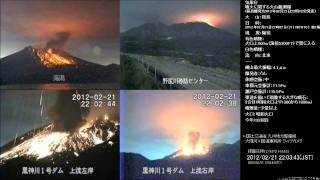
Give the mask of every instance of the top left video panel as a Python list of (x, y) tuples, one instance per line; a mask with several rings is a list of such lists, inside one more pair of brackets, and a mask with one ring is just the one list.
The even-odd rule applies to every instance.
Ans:
[(1, 0), (1, 57), (0, 55), (1, 85), (1, 89), (97, 89), (101, 88), (108, 89), (119, 89), (120, 85), (119, 34), (119, 0), (93, 0), (89, 1), (83, 0), (69, 0), (65, 1), (61, 0), (54, 1), (44, 0), (45, 1), (33, 0), (17, 1)]

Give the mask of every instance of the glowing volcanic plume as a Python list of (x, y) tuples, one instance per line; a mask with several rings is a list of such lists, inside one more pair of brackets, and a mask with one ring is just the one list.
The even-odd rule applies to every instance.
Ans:
[(196, 14), (182, 16), (177, 18), (177, 22), (204, 22), (214, 27), (218, 27), (219, 26), (223, 23), (224, 19), (222, 16), (219, 16), (215, 14), (209, 13), (194, 13)]
[(185, 138), (180, 151), (178, 152), (176, 156), (182, 156), (180, 155), (187, 156), (200, 155), (204, 155), (208, 153), (209, 151), (209, 143), (200, 138), (200, 133), (198, 132), (189, 132), (187, 137)]
[[(239, 120), (237, 111), (230, 108), (208, 107), (200, 106), (202, 104), (191, 99), (192, 95), (188, 96), (176, 93), (169, 96), (170, 97), (175, 97), (170, 100), (166, 99), (166, 104), (156, 104), (150, 113), (154, 116), (152, 123), (148, 128), (152, 129), (152, 132), (159, 132), (164, 137), (168, 137), (176, 145), (177, 156), (195, 156), (204, 155), (213, 150), (214, 138), (220, 138), (219, 141), (225, 141), (224, 139), (232, 136), (233, 130), (237, 128)], [(159, 95), (159, 100), (161, 96)]]
[(37, 48), (33, 47), (32, 52), (33, 50), (34, 56), (38, 59), (40, 59), (41, 63), (48, 68), (50, 68), (60, 66), (71, 65), (75, 65), (76, 63), (73, 59), (61, 56), (56, 52), (60, 52), (62, 51), (70, 36), (70, 32), (58, 32), (54, 34), (54, 36), (49, 39), (48, 40), (45, 48)]

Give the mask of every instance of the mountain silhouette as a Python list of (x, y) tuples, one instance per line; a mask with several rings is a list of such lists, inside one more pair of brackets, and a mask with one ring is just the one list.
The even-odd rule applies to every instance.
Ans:
[(214, 27), (213, 27), (206, 23), (202, 22), (191, 22), (187, 23), (179, 23), (170, 25), (166, 25), (162, 23), (148, 23), (121, 33), (121, 42), (122, 50), (126, 51), (131, 49), (152, 50), (172, 50), (188, 52), (193, 53), (205, 53), (209, 54), (212, 53), (234, 51), (239, 49), (239, 43), (240, 41), (238, 37), (224, 30)]

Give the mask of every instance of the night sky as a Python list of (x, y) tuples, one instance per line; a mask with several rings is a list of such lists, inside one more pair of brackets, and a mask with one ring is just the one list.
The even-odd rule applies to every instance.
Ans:
[(178, 1), (174, 0), (166, 0), (162, 1), (156, 0), (125, 0), (120, 3), (121, 10), (120, 13), (120, 19), (121, 24), (120, 28), (121, 32), (125, 31), (131, 28), (144, 24), (144, 23), (161, 22), (168, 24), (179, 23), (194, 21), (203, 21), (213, 26), (224, 29), (234, 34), (239, 35), (240, 33), (240, 0), (182, 0)]
[[(41, 108), (40, 103), (41, 91), (23, 90), (2, 90), (0, 96), (1, 94), (1, 108), (0, 119), (1, 117), (0, 126), (0, 146), (4, 145), (14, 139), (16, 135), (19, 136), (27, 132), (32, 129), (40, 127), (50, 122), (51, 121), (44, 116), (41, 116)], [(46, 96), (43, 96), (43, 102), (48, 106), (52, 106), (56, 102), (57, 92), (53, 91), (46, 93)], [(46, 110), (43, 110), (44, 115)]]
[(224, 29), (239, 36), (240, 28), (240, 6), (239, 0), (203, 0), (191, 1), (193, 0), (179, 1), (125, 0), (120, 3), (116, 0), (57, 0), (53, 1), (45, 0), (29, 0), (19, 1), (1, 0), (1, 57), (5, 57), (18, 51), (29, 45), (45, 46), (46, 41), (51, 38), (58, 32), (71, 32), (70, 40), (66, 43), (65, 50), (75, 56), (93, 62), (101, 64), (119, 63), (119, 31), (123, 32), (131, 28), (150, 22), (162, 22), (168, 24), (195, 21), (203, 21), (213, 26)]
[[(158, 159), (173, 153), (178, 149), (178, 142), (186, 136), (189, 132), (194, 131), (200, 132), (200, 136), (209, 140), (211, 144), (216, 142), (225, 143), (233, 143), (240, 139), (240, 117), (239, 106), (233, 107), (203, 107), (199, 101), (192, 100), (192, 93), (195, 92), (190, 90), (184, 91), (165, 91), (121, 91), (121, 113), (121, 143), (120, 152), (127, 152), (138, 153), (150, 159)], [(235, 93), (239, 101), (239, 91), (220, 91), (224, 93)], [(195, 91), (205, 93), (217, 93), (218, 91)]]
[(69, 40), (65, 46), (65, 51), (77, 57), (93, 62), (106, 65), (112, 63), (119, 64), (119, 1), (113, 0), (103, 1), (105, 0), (57, 0), (53, 1), (45, 0), (29, 0), (19, 1), (1, 0), (1, 57), (5, 57), (18, 51), (27, 46), (32, 45), (44, 47), (47, 40), (54, 37), (55, 33), (62, 32), (68, 32), (71, 34)]
[[(60, 93), (65, 93), (65, 91), (45, 90), (2, 90), (0, 94), (0, 104), (1, 108), (0, 111), (0, 146), (4, 145), (9, 142), (13, 140), (15, 136), (19, 136), (31, 130), (53, 122), (54, 120), (50, 117), (49, 113), (56, 105), (69, 110), (71, 107), (69, 102), (73, 100), (69, 99), (64, 99), (57, 101)], [(114, 95), (115, 93), (116, 107), (108, 107), (104, 105), (103, 107), (95, 107), (91, 106), (90, 109), (82, 108), (82, 116), (87, 109), (89, 112), (85, 118), (88, 120), (92, 120), (98, 117), (103, 117), (107, 114), (111, 120), (119, 121), (119, 109), (118, 96), (117, 91), (113, 90), (95, 90), (93, 91), (89, 91), (90, 95), (97, 94), (101, 94), (105, 95), (109, 93)], [(68, 114), (61, 114), (57, 116), (57, 112), (55, 112), (55, 117), (60, 117), (62, 117), (58, 120), (67, 122), (72, 119), (64, 119), (72, 117), (72, 116)], [(78, 91), (81, 94), (88, 92)], [(66, 115), (66, 117), (62, 116)]]

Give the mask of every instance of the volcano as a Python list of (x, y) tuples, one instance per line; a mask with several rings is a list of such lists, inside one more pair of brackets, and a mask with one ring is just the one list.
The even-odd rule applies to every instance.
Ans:
[[(54, 131), (53, 129), (54, 124), (49, 124), (45, 126), (29, 132), (17, 138), (1, 148), (0, 163), (0, 179), (23, 179), (34, 178), (37, 176), (30, 176), (22, 175), (21, 172), (22, 166), (33, 167), (62, 167), (64, 174), (58, 178), (69, 179), (75, 178), (80, 179), (100, 179), (103, 177), (111, 177), (111, 179), (118, 179), (119, 173), (118, 169), (119, 165), (118, 152), (119, 154), (119, 122), (103, 118), (99, 118), (85, 124), (76, 131), (72, 132), (67, 131), (61, 132)], [(94, 174), (84, 175), (70, 175), (69, 172), (72, 167), (94, 167)], [(54, 178), (54, 176), (46, 174), (42, 175), (39, 177)]]
[(207, 67), (219, 67), (233, 70), (238, 72), (240, 68), (240, 57), (239, 53), (240, 49), (240, 38), (236, 35), (232, 34), (225, 30), (210, 25), (204, 22), (197, 22), (177, 23), (169, 25), (159, 22), (152, 23), (146, 23), (121, 33), (121, 52), (126, 53), (151, 55), (154, 56), (164, 56), (187, 59), (192, 64)]
[[(191, 179), (224, 179), (235, 180), (240, 179), (240, 141), (238, 141), (233, 144), (217, 143), (211, 145), (208, 152), (202, 155), (184, 156), (180, 156), (182, 150), (179, 150), (161, 159), (154, 160), (150, 160), (140, 154), (132, 153), (121, 153), (123, 165), (122, 164), (123, 179), (132, 179), (136, 180), (153, 179), (157, 180), (164, 179), (184, 179), (182, 180)], [(212, 168), (214, 169), (212, 174), (192, 174), (193, 169), (197, 168)], [(143, 167), (160, 167), (160, 174), (143, 174)], [(176, 173), (174, 174), (169, 174), (167, 170), (168, 167), (175, 167), (182, 168), (184, 172), (183, 174)]]
[(192, 53), (212, 54), (223, 53), (231, 53), (236, 50), (239, 50), (239, 37), (228, 32), (222, 29), (217, 28), (203, 22), (198, 22), (178, 23), (169, 25), (160, 22), (156, 23), (147, 23), (129, 30), (121, 33), (121, 50), (124, 52), (139, 52), (158, 51), (159, 53), (163, 53), (167, 51), (176, 51)]
[(37, 48), (29, 46), (16, 53), (0, 59), (1, 75), (1, 85), (28, 84), (36, 84), (59, 83), (83, 84), (90, 83), (119, 83), (119, 78), (120, 69), (119, 65), (114, 64), (103, 66), (105, 65), (96, 64), (73, 56), (62, 50), (56, 51), (55, 49), (47, 48)]

